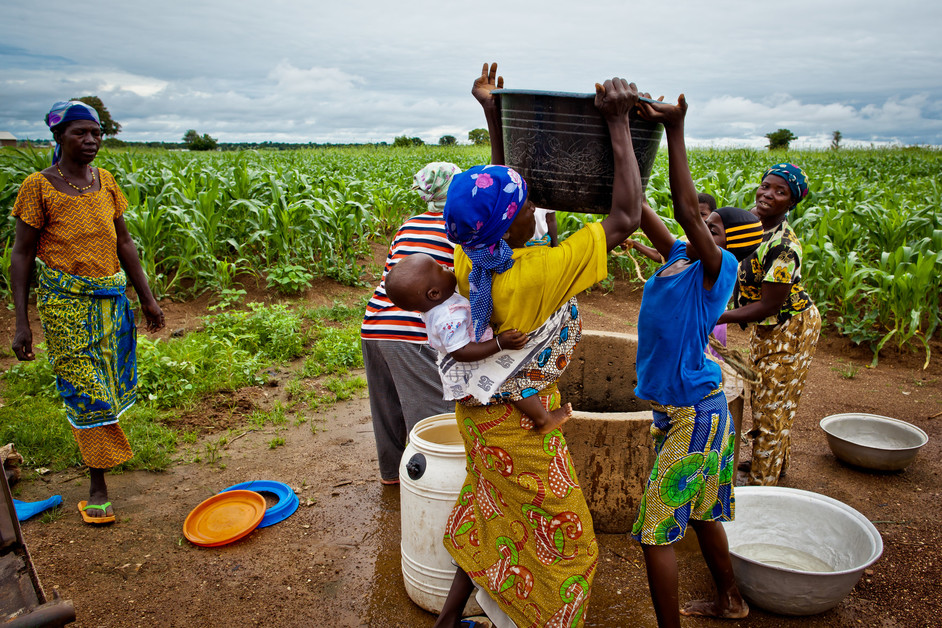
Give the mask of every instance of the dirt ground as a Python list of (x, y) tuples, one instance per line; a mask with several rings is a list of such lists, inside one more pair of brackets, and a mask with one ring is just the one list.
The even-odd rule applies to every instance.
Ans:
[[(29, 478), (19, 484), (19, 499), (33, 501), (60, 493), (66, 506), (63, 516), (48, 524), (34, 519), (23, 523), (24, 536), (45, 589), (75, 602), (79, 626), (406, 626), (431, 626), (435, 618), (412, 603), (404, 592), (399, 563), (399, 488), (380, 486), (366, 395), (310, 415), (316, 431), (307, 422), (279, 432), (286, 445), (269, 450), (275, 428), (249, 432), (220, 449), (216, 463), (191, 461), (221, 434), (209, 432), (201, 442), (179, 451), (178, 462), (162, 473), (132, 472), (107, 477), (119, 521), (107, 528), (84, 525), (74, 505), (87, 495), (87, 479), (80, 469)], [(923, 356), (885, 351), (877, 368), (869, 370), (870, 352), (827, 334), (819, 345), (793, 431), (793, 465), (781, 485), (823, 493), (848, 504), (873, 521), (884, 540), (884, 554), (845, 600), (833, 610), (808, 618), (780, 617), (755, 608), (746, 620), (730, 621), (683, 618), (686, 627), (741, 626), (877, 626), (883, 628), (942, 625), (942, 499), (942, 362), (939, 342), (928, 370), (921, 370)], [(204, 499), (233, 484), (255, 479), (282, 481), (298, 489), (301, 506), (291, 518), (224, 547), (208, 548), (193, 546), (181, 534), (185, 516)], [(929, 433), (930, 441), (910, 467), (901, 473), (880, 474), (858, 470), (839, 463), (832, 455), (817, 422), (826, 415), (852, 411), (880, 414), (914, 423)], [(586, 626), (655, 626), (640, 550), (635, 542), (621, 535), (599, 535), (601, 555)], [(593, 292), (580, 298), (587, 329), (634, 332), (641, 292), (619, 281), (612, 293)], [(216, 396), (195, 414), (210, 417), (235, 407), (235, 418), (284, 397), (283, 387), (252, 388)], [(711, 580), (694, 543), (686, 539), (679, 548), (680, 601), (709, 594)], [(207, 304), (205, 298), (188, 304), (164, 303), (168, 323), (161, 335), (196, 328)], [(323, 283), (308, 292), (307, 299), (316, 304), (355, 297), (363, 292)], [(13, 318), (5, 313), (0, 318), (0, 341), (9, 346)], [(745, 347), (747, 334), (731, 329), (731, 345)]]

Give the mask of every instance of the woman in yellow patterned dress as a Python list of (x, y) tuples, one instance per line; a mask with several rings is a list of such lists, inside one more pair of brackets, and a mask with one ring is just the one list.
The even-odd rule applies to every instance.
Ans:
[(802, 250), (800, 242), (787, 221), (787, 214), (808, 194), (807, 174), (794, 164), (780, 163), (767, 170), (756, 192), (756, 206), (750, 211), (760, 219), (764, 230), (763, 241), (753, 254), (741, 262), (739, 267), (735, 309), (729, 310), (721, 316), (718, 323), (754, 323), (749, 356), (762, 381), (751, 392), (753, 427), (748, 434), (752, 439), (752, 460), (739, 465), (748, 473), (748, 483), (752, 485), (775, 485), (788, 467), (791, 429), (821, 329), (821, 316), (803, 287), (801, 273)]
[[(510, 403), (482, 405), (457, 404), (456, 415), (467, 456), (468, 475), (447, 524), (444, 543), (459, 567), (436, 626), (457, 627), (467, 599), (477, 585), (477, 599), (495, 626), (582, 626), (598, 559), (598, 549), (587, 504), (575, 474), (565, 439), (559, 428), (545, 435), (538, 434), (531, 421)], [(628, 112), (637, 102), (637, 89), (618, 78), (597, 87), (596, 104), (608, 122), (616, 165), (611, 213), (600, 223), (589, 224), (556, 247), (525, 247), (535, 229), (534, 204), (526, 198), (526, 182), (513, 170), (501, 165), (477, 166), (453, 177), (444, 212), (448, 237), (462, 246), (456, 248), (455, 265), (459, 292), (470, 299), (475, 334), (490, 323), (496, 334), (515, 327), (528, 334), (560, 311), (568, 321), (557, 332), (545, 359), (561, 370), (582, 328), (573, 296), (607, 276), (607, 253), (634, 231), (640, 223), (641, 199), (640, 177), (629, 134)], [(484, 107), (492, 141), (492, 164), (503, 164), (499, 118), (490, 92), (503, 82), (496, 78), (496, 63), (479, 76), (472, 91)], [(533, 391), (548, 409), (558, 408), (560, 397), (554, 383)]]
[(28, 317), (29, 288), (34, 265), (37, 271), (37, 304), (57, 388), (65, 403), (66, 413), (91, 478), (89, 499), (78, 504), (84, 520), (93, 524), (115, 521), (104, 476), (106, 470), (131, 458), (133, 453), (117, 418), (136, 401), (136, 331), (130, 304), (124, 293), (128, 279), (136, 290), (149, 332), (164, 327), (164, 316), (149, 288), (138, 254), (122, 218), (128, 203), (109, 171), (91, 166), (101, 144), (101, 128), (97, 112), (82, 101), (57, 102), (45, 118), (57, 144), (51, 167), (28, 176), (21, 186), (12, 212), (17, 221), (10, 269), (17, 326), (12, 348), (19, 361), (33, 360), (32, 333)]

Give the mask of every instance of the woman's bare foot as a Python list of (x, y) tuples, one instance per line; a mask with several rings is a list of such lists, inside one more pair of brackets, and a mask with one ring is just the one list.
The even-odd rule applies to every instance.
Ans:
[(114, 511), (109, 500), (107, 488), (104, 477), (105, 469), (89, 468), (90, 478), (90, 489), (85, 511), (88, 516), (92, 518), (102, 518), (109, 517), (114, 515)]
[(724, 605), (714, 599), (695, 600), (687, 603), (680, 611), (681, 615), (688, 616), (700, 616), (721, 618), (728, 619), (739, 619), (747, 617), (749, 613), (749, 608), (746, 602), (742, 598), (737, 596), (734, 600), (731, 596)]
[(536, 421), (538, 433), (544, 435), (549, 433), (556, 429), (568, 421), (572, 414), (572, 407), (571, 403), (567, 403), (560, 407), (551, 411), (547, 411), (541, 421)]
[(86, 506), (85, 511), (90, 517), (99, 518), (109, 517), (115, 514), (110, 501), (106, 497), (102, 498), (90, 497)]

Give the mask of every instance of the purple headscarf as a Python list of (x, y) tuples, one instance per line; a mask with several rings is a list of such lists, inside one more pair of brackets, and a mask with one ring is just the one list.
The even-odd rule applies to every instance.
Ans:
[[(50, 130), (54, 130), (58, 125), (77, 120), (91, 120), (101, 125), (97, 111), (92, 107), (83, 102), (74, 100), (56, 102), (44, 119)], [(61, 148), (57, 143), (53, 156), (53, 164), (57, 163), (61, 157)]]
[(489, 324), (493, 306), (491, 294), (491, 277), (494, 272), (501, 274), (513, 266), (512, 250), (503, 238), (527, 198), (527, 184), (516, 171), (505, 166), (476, 166), (454, 176), (449, 187), (444, 212), (447, 237), (460, 246), (473, 264), (469, 279), (469, 297), (474, 328), (474, 339), (478, 342)]

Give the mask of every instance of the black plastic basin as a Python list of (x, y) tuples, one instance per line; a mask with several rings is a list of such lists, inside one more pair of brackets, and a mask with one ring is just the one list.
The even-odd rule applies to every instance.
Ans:
[[(607, 214), (611, 209), (614, 165), (607, 123), (594, 105), (594, 94), (585, 94), (502, 89), (494, 92), (500, 99), (505, 163), (519, 172), (528, 183), (530, 197), (537, 206), (564, 211)], [(652, 170), (663, 131), (662, 125), (645, 121), (632, 112), (629, 119), (633, 147), (641, 173), (642, 186), (646, 186)]]

